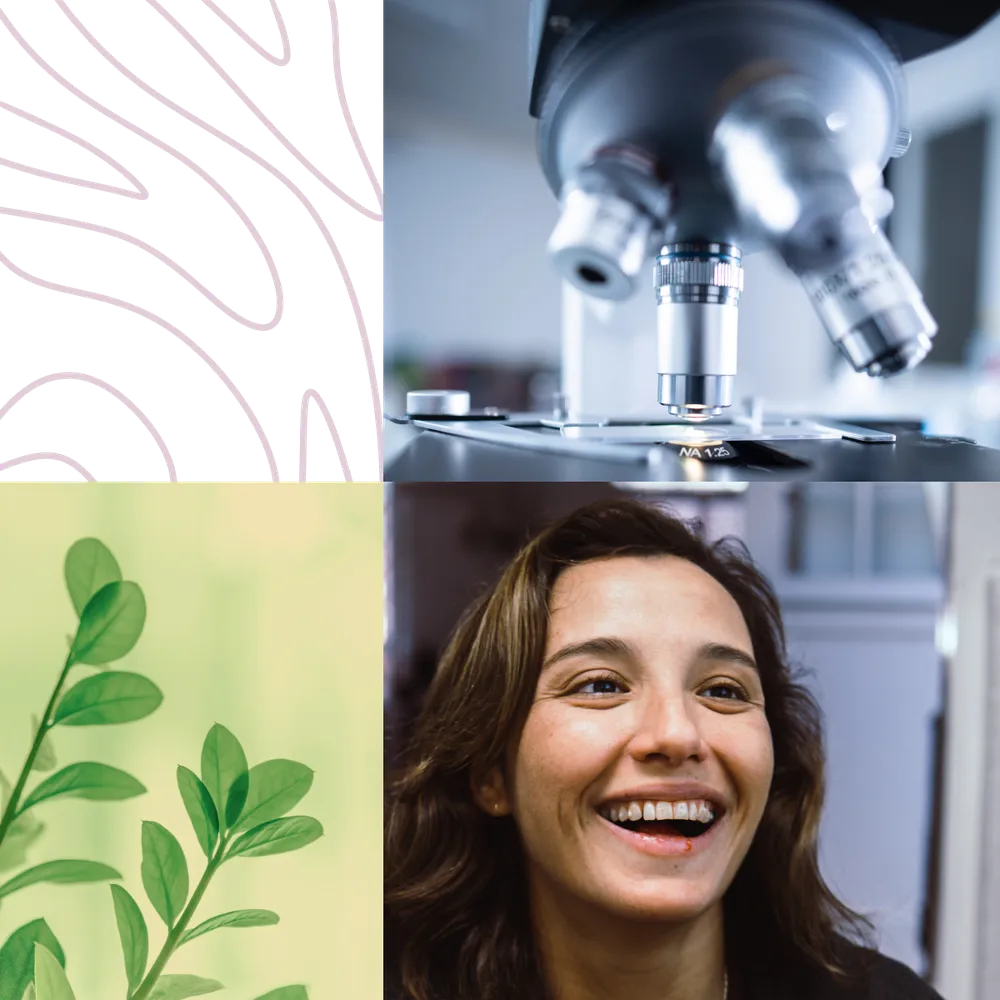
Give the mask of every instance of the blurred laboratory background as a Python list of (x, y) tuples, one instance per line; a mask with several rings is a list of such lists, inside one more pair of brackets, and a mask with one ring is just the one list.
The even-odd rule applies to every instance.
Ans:
[[(534, 148), (534, 119), (529, 116), (528, 0), (385, 0), (385, 166), (388, 206), (385, 236), (385, 386), (387, 414), (403, 413), (406, 389), (468, 389), (474, 406), (549, 410), (563, 383), (564, 338), (571, 338), (578, 368), (572, 374), (575, 405), (584, 411), (639, 418), (656, 410), (656, 305), (652, 288), (621, 304), (588, 299), (562, 285), (546, 256), (546, 244), (559, 212), (556, 198), (544, 180)], [(995, 124), (1000, 102), (1000, 18), (996, 18), (959, 44), (905, 64), (911, 148), (885, 172), (896, 206), (886, 222), (887, 234), (919, 285), (940, 328), (932, 353), (921, 366), (894, 379), (878, 380), (854, 373), (829, 341), (800, 283), (766, 250), (745, 257), (745, 290), (741, 301), (738, 392), (782, 413), (921, 420), (930, 434), (964, 436), (995, 448), (1000, 445), (1000, 134)], [(391, 459), (395, 428), (386, 439)]]
[(740, 537), (778, 591), (793, 662), (801, 667), (826, 716), (828, 795), (820, 839), (823, 873), (850, 906), (872, 915), (882, 949), (930, 979), (948, 1000), (989, 1000), (1000, 977), (1000, 807), (1000, 653), (1000, 539), (992, 529), (1000, 488), (987, 484), (788, 484), (710, 485), (578, 483), (412, 484), (386, 484), (386, 765), (394, 767), (444, 645), (463, 608), (494, 580), (521, 545), (546, 522), (592, 500), (623, 494), (637, 496), (702, 522), (707, 538)]

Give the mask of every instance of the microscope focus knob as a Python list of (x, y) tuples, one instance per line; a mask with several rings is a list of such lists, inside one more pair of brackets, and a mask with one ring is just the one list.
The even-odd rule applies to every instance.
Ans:
[(460, 390), (424, 390), (407, 392), (406, 401), (406, 411), (408, 417), (463, 416), (469, 414), (471, 405), (469, 392)]

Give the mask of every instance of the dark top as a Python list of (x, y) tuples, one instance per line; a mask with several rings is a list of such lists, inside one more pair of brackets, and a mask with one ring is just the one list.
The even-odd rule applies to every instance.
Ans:
[[(850, 986), (836, 987), (826, 982), (792, 983), (781, 973), (760, 973), (747, 977), (733, 977), (730, 983), (729, 1000), (943, 1000), (938, 993), (906, 966), (886, 956), (869, 952), (870, 962), (869, 973), (865, 981)], [(403, 1000), (402, 992), (390, 969), (386, 968), (384, 1000)], [(521, 1000), (512, 996), (511, 1000)]]
[(870, 964), (867, 979), (851, 985), (835, 986), (827, 982), (792, 986), (779, 974), (760, 973), (741, 982), (731, 982), (728, 1000), (942, 1000), (939, 994), (909, 968), (897, 961), (877, 953), (868, 953)]

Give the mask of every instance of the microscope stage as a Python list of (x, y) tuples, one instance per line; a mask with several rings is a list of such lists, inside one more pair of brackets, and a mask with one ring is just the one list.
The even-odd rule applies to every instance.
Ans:
[(925, 436), (914, 422), (868, 426), (818, 418), (770, 416), (762, 420), (717, 418), (698, 424), (595, 419), (561, 419), (539, 414), (514, 414), (493, 419), (398, 418), (418, 432), (386, 466), (386, 481), (525, 481), (550, 480), (609, 481), (630, 478), (637, 481), (744, 481), (767, 478), (861, 481), (1000, 481), (1000, 451), (981, 447), (968, 439)]

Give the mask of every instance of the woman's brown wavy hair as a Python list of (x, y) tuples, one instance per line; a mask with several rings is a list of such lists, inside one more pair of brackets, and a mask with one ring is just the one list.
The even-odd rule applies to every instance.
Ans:
[(698, 523), (688, 524), (644, 503), (623, 499), (584, 506), (541, 532), (518, 553), (498, 582), (467, 609), (446, 648), (420, 714), (403, 769), (387, 783), (385, 826), (385, 893), (387, 988), (410, 1000), (545, 1000), (548, 996), (536, 951), (528, 907), (523, 855), (513, 818), (490, 818), (473, 802), (470, 781), (503, 761), (506, 748), (519, 734), (533, 699), (545, 647), (550, 596), (557, 577), (571, 565), (618, 556), (673, 556), (688, 560), (715, 578), (739, 604), (749, 631), (762, 682), (774, 750), (774, 776), (766, 808), (748, 855), (725, 896), (727, 960), (744, 968), (757, 965), (813, 975), (840, 977), (849, 974), (845, 939), (865, 940), (871, 925), (840, 902), (825, 883), (818, 867), (817, 837), (824, 792), (824, 755), (820, 712), (813, 698), (790, 673), (778, 600), (742, 544), (730, 538), (712, 545), (702, 540)]

